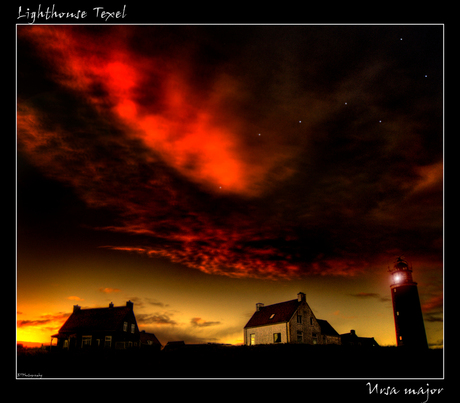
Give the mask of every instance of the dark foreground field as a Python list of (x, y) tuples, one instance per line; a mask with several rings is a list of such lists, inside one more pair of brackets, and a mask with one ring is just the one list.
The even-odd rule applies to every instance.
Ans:
[(253, 378), (340, 378), (345, 379), (368, 378), (443, 378), (443, 350), (414, 351), (393, 347), (365, 348), (353, 348), (341, 346), (275, 345), (245, 346), (189, 345), (173, 350), (153, 353), (142, 350), (106, 352), (88, 354), (84, 353), (54, 352), (26, 349), (18, 352), (17, 361), (18, 378), (26, 377), (59, 378)]

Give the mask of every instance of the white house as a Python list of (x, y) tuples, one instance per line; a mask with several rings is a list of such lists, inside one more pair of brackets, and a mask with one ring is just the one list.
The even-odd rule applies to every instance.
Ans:
[(341, 344), (340, 336), (327, 321), (316, 318), (306, 301), (306, 294), (299, 292), (296, 299), (266, 306), (261, 303), (256, 304), (256, 311), (248, 322), (244, 328), (244, 342), (246, 345), (284, 343), (329, 344)]

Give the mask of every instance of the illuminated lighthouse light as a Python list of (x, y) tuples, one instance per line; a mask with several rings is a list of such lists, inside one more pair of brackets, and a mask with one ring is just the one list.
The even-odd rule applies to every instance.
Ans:
[(398, 283), (401, 281), (401, 275), (398, 274), (394, 276), (395, 282)]

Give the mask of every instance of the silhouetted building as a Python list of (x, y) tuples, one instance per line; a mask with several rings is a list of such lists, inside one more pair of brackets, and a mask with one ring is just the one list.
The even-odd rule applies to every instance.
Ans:
[(357, 336), (355, 330), (350, 330), (350, 333), (342, 334), (340, 335), (341, 339), (341, 345), (352, 346), (374, 347), (378, 347), (379, 345), (375, 340), (373, 337), (361, 337)]
[(412, 280), (412, 269), (402, 257), (398, 257), (392, 269), (388, 269), (391, 273), (392, 279), (391, 290), (395, 325), (397, 346), (427, 348), (428, 346), (417, 286), (417, 283)]
[(139, 348), (141, 345), (141, 338), (133, 309), (133, 303), (128, 300), (125, 306), (115, 307), (111, 302), (107, 308), (101, 308), (81, 309), (79, 305), (74, 305), (73, 312), (61, 328), (57, 334), (50, 336), (57, 339), (57, 347), (63, 349), (75, 350), (82, 349), (116, 349)]
[(168, 341), (164, 348), (164, 351), (169, 351), (176, 350), (182, 348), (184, 348), (186, 345), (184, 341)]
[(144, 331), (146, 330), (142, 330), (140, 333), (140, 346), (143, 348), (147, 348), (153, 350), (161, 350), (162, 345), (155, 335), (152, 333), (148, 333)]
[(265, 344), (288, 343), (325, 344), (341, 344), (340, 336), (330, 324), (324, 320), (317, 319), (306, 301), (306, 294), (299, 292), (296, 299), (267, 306), (261, 303), (256, 304), (256, 311), (248, 322), (244, 328), (244, 341), (245, 345)]

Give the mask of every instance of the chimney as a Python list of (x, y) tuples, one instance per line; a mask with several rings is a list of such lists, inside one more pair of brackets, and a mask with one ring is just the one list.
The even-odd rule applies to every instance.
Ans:
[(256, 303), (256, 311), (260, 311), (260, 309), (264, 307), (264, 303)]
[(130, 300), (126, 302), (126, 306), (130, 308), (132, 311), (133, 309), (133, 302), (131, 302)]
[(299, 292), (297, 295), (298, 302), (306, 302), (306, 294), (302, 292)]
[(113, 308), (114, 306), (113, 302), (112, 301), (109, 305), (109, 308)]
[(351, 329), (350, 332), (352, 335), (356, 335), (355, 332), (355, 330)]
[(74, 305), (73, 307), (73, 311), (74, 313), (81, 310), (79, 309), (82, 308), (78, 305)]

